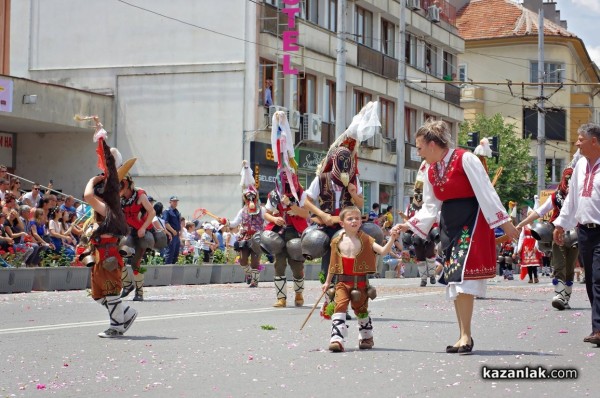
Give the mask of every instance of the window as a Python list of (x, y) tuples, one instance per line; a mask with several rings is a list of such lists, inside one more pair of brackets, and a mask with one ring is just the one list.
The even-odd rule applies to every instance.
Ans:
[(330, 123), (335, 123), (336, 93), (336, 86), (334, 81), (328, 80), (326, 82), (323, 101), (324, 101), (324, 105), (323, 120)]
[(274, 6), (278, 8), (284, 8), (284, 5), (283, 0), (265, 0), (266, 3)]
[(356, 27), (355, 25), (356, 41), (360, 44), (365, 45), (372, 48), (373, 24), (373, 18), (372, 13), (358, 6), (356, 9)]
[(416, 66), (417, 52), (417, 41), (416, 37), (410, 34), (406, 34), (405, 39), (405, 61), (407, 65)]
[(443, 54), (443, 76), (444, 80), (456, 80), (456, 69), (455, 62), (456, 56), (448, 52), (444, 51)]
[(302, 17), (308, 21), (318, 25), (318, 12), (319, 0), (306, 0), (299, 3), (301, 9)]
[[(563, 81), (564, 65), (556, 63), (544, 63), (544, 83), (560, 83)], [(530, 82), (535, 83), (539, 83), (538, 74), (538, 61), (530, 61)]]
[(294, 109), (297, 109), (302, 113), (316, 113), (316, 76), (308, 74), (300, 74), (298, 78), (298, 108)]
[(395, 106), (394, 102), (380, 98), (380, 110), (381, 114), (380, 117), (381, 127), (381, 131), (383, 136), (389, 138), (394, 138), (394, 128)]
[(381, 44), (382, 46), (381, 51), (386, 55), (393, 57), (395, 56), (395, 26), (392, 22), (382, 19), (381, 22), (382, 26), (381, 37)]
[(337, 32), (337, 0), (327, 0), (327, 7), (328, 15), (326, 28), (331, 31), (333, 32)]
[(277, 63), (264, 59), (260, 59), (259, 72), (259, 105), (266, 106), (265, 103), (266, 98), (265, 93), (267, 86), (270, 86), (272, 105), (283, 105), (283, 84), (277, 84), (282, 81), (277, 76), (283, 76), (281, 68), (279, 65), (279, 74), (276, 70)]
[(353, 95), (353, 109), (354, 107), (352, 114), (357, 114), (362, 108), (364, 106), (369, 102), (373, 99), (372, 98), (371, 94), (370, 94), (356, 90), (354, 90)]
[(565, 160), (563, 159), (559, 159), (553, 158), (555, 159), (546, 159), (551, 161), (551, 168), (552, 172), (550, 176), (553, 183), (559, 183), (561, 179), (563, 170), (565, 166)]
[(425, 42), (424, 41), (425, 49), (424, 53), (425, 57), (424, 64), (426, 73), (436, 76), (438, 76), (438, 69), (437, 71), (438, 64), (437, 60), (438, 56), (437, 51), (437, 47), (429, 43)]
[(415, 145), (416, 143), (415, 137), (417, 128), (417, 114), (416, 110), (411, 108), (405, 107), (404, 113), (405, 121), (405, 141)]
[(465, 64), (460, 64), (458, 67), (458, 80), (463, 81), (461, 82), (466, 82), (468, 78), (467, 69), (467, 65)]
[(362, 190), (364, 202), (362, 212), (363, 210), (363, 214), (368, 214), (371, 209), (372, 205), (371, 190), (371, 185), (372, 183), (368, 181), (360, 180), (360, 182), (362, 186)]
[[(546, 108), (545, 123), (545, 138), (548, 140), (565, 141), (566, 137), (566, 112), (564, 109), (556, 108)], [(538, 126), (537, 119), (537, 110), (530, 108), (523, 108), (523, 138), (537, 139), (537, 130)]]

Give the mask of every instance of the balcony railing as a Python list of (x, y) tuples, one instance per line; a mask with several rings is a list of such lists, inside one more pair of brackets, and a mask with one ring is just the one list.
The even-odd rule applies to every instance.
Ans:
[(451, 25), (456, 26), (456, 8), (448, 2), (444, 0), (421, 0), (421, 5), (424, 10), (427, 10), (430, 6), (435, 5), (440, 8), (440, 19), (450, 24)]
[(398, 75), (398, 60), (387, 56), (381, 52), (359, 44), (357, 58), (358, 66), (369, 71), (386, 77), (390, 79), (397, 79)]
[(445, 100), (455, 105), (460, 106), (460, 88), (454, 84), (446, 83), (445, 86), (445, 97), (444, 95)]

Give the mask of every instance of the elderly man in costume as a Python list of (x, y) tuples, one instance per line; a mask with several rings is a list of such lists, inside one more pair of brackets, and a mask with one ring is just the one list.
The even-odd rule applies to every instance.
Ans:
[[(403, 239), (405, 244), (409, 246), (412, 245), (414, 249), (417, 262), (417, 267), (421, 278), (420, 287), (426, 287), (428, 277), (431, 284), (435, 284), (436, 254), (436, 245), (439, 241), (439, 234), (436, 223), (430, 230), (426, 239), (422, 239), (420, 236), (409, 231), (405, 232)], [(407, 210), (406, 219), (412, 218), (423, 206), (423, 185), (425, 177), (426, 162), (423, 161), (418, 171), (414, 187), (414, 194), (413, 199)]]
[(126, 297), (135, 289), (134, 301), (143, 301), (143, 294), (144, 275), (141, 271), (141, 262), (146, 250), (155, 247), (155, 241), (152, 221), (155, 215), (155, 211), (144, 190), (140, 188), (135, 188), (132, 177), (127, 175), (120, 181), (120, 190), (121, 204), (128, 225), (130, 229), (126, 242), (127, 246), (135, 248), (135, 253), (131, 261), (133, 279), (126, 267), (123, 272), (123, 291), (120, 297)]
[(272, 130), (272, 146), (274, 158), (278, 165), (276, 183), (276, 188), (269, 193), (265, 209), (264, 219), (269, 222), (261, 236), (261, 243), (266, 249), (271, 240), (280, 240), (286, 245), (279, 249), (274, 247), (271, 254), (275, 257), (274, 265), (275, 271), (274, 281), (277, 299), (273, 307), (284, 308), (287, 304), (287, 282), (285, 272), (286, 265), (289, 264), (292, 271), (295, 296), (295, 306), (302, 306), (304, 302), (303, 294), (304, 286), (304, 258), (301, 251), (300, 236), (307, 227), (308, 211), (302, 208), (306, 197), (294, 171), (296, 165), (294, 158), (293, 138), (285, 112), (278, 111), (273, 115)]
[(245, 204), (233, 220), (221, 219), (220, 223), (229, 227), (234, 228), (239, 226), (239, 230), (234, 249), (240, 253), (240, 265), (244, 270), (246, 274), (246, 280), (250, 282), (248, 287), (257, 288), (260, 278), (259, 262), (262, 253), (258, 242), (260, 234), (264, 228), (264, 209), (261, 207), (258, 192), (254, 184), (253, 172), (245, 159), (240, 173), (241, 177), (241, 186), (244, 187), (242, 197)]
[[(552, 242), (552, 253), (551, 260), (553, 271), (554, 296), (551, 302), (553, 307), (559, 310), (570, 309), (569, 303), (572, 291), (573, 282), (575, 274), (575, 266), (579, 254), (579, 250), (577, 244), (577, 234), (574, 228), (566, 233), (565, 238), (560, 246), (557, 242)], [(523, 228), (535, 220), (546, 215), (552, 211), (550, 218), (550, 223), (542, 222), (532, 228), (532, 233), (536, 239), (540, 240), (539, 245), (549, 244), (552, 240), (552, 223), (557, 219), (569, 192), (569, 182), (573, 173), (573, 168), (581, 156), (578, 149), (571, 162), (563, 172), (560, 183), (556, 190), (552, 194), (549, 200), (546, 200), (542, 205), (538, 205), (526, 218), (517, 225), (517, 228)]]
[(115, 148), (111, 149), (105, 142), (107, 135), (97, 117), (76, 117), (77, 120), (95, 119), (97, 129), (93, 139), (97, 144), (98, 166), (104, 173), (90, 179), (85, 189), (84, 195), (85, 199), (94, 210), (96, 222), (90, 238), (90, 249), (82, 256), (87, 256), (85, 262), (87, 266), (92, 266), (91, 279), (92, 298), (108, 310), (110, 325), (108, 329), (97, 335), (103, 338), (112, 338), (122, 336), (132, 325), (137, 315), (137, 311), (129, 306), (124, 307), (120, 295), (122, 285), (121, 273), (125, 266), (119, 248), (119, 243), (122, 237), (127, 234), (127, 225), (119, 201), (119, 179), (116, 167), (116, 162), (120, 162), (120, 155)]

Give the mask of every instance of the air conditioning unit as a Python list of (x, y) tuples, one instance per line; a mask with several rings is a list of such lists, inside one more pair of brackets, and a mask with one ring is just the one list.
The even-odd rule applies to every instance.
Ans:
[(289, 122), (290, 128), (293, 130), (299, 130), (301, 122), (301, 115), (299, 111), (293, 110), (290, 113)]
[(414, 10), (419, 10), (420, 8), (420, 0), (407, 0), (406, 3), (408, 8)]
[(302, 123), (302, 127), (300, 131), (300, 139), (303, 141), (307, 141), (321, 143), (322, 116), (310, 113), (303, 114)]
[(395, 139), (391, 139), (389, 143), (389, 148), (390, 154), (397, 154), (397, 140)]
[(440, 22), (440, 8), (434, 5), (433, 5), (428, 8), (428, 17), (430, 21), (435, 22), (435, 23)]
[(377, 149), (381, 149), (382, 147), (382, 135), (379, 133), (375, 133), (373, 136), (364, 142), (364, 146), (368, 148)]
[(270, 106), (269, 109), (268, 121), (267, 122), (268, 126), (271, 126), (274, 113), (278, 111), (282, 111), (285, 112), (288, 119), (289, 121), (289, 113), (287, 109), (287, 108), (280, 106)]

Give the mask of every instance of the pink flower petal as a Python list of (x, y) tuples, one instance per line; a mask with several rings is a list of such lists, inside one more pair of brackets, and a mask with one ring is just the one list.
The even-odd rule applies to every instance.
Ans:
[(568, 333), (568, 331), (563, 329), (562, 329), (557, 333), (565, 334), (563, 333)]
[(44, 384), (37, 384), (37, 388), (38, 390), (42, 390), (46, 389), (46, 385)]
[(591, 357), (595, 355), (595, 353), (590, 353), (586, 354), (587, 357)]

